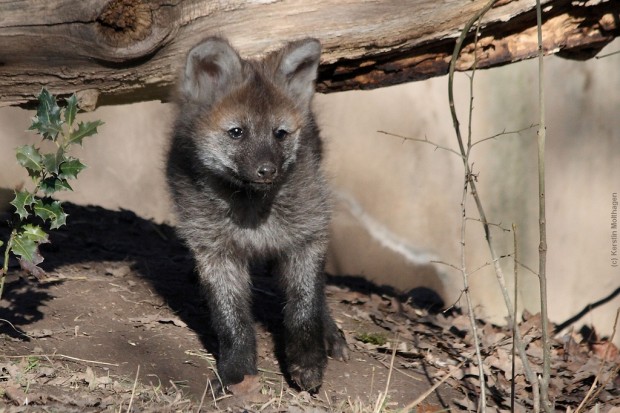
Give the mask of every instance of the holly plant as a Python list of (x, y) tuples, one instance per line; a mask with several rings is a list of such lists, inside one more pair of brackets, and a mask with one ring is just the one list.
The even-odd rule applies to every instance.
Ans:
[[(34, 131), (42, 137), (42, 141), (48, 140), (55, 144), (55, 150), (47, 153), (34, 145), (24, 145), (16, 149), (17, 162), (25, 169), (35, 185), (33, 190), (17, 190), (13, 201), (14, 215), (10, 223), (11, 232), (4, 251), (4, 259), (0, 283), (0, 299), (2, 294), (10, 253), (15, 255), (23, 268), (35, 276), (44, 273), (38, 266), (43, 260), (38, 248), (40, 244), (49, 242), (44, 226), (52, 230), (65, 225), (67, 216), (59, 202), (49, 198), (55, 192), (72, 189), (68, 181), (75, 179), (85, 166), (81, 161), (69, 154), (71, 147), (77, 144), (82, 145), (83, 139), (97, 133), (97, 128), (104, 123), (98, 120), (91, 122), (75, 122), (78, 109), (78, 100), (75, 94), (65, 100), (66, 105), (61, 109), (55, 97), (43, 88), (38, 96), (38, 108), (29, 130)], [(1, 239), (0, 247), (4, 246)]]

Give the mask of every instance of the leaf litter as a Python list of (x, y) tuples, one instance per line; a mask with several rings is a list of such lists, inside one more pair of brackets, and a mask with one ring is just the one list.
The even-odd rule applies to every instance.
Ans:
[[(45, 268), (56, 280), (45, 284), (27, 280), (16, 268), (9, 276), (7, 295), (0, 307), (0, 412), (43, 411), (125, 411), (131, 403), (132, 411), (166, 411), (339, 412), (400, 411), (441, 379), (446, 379), (438, 391), (418, 402), (411, 412), (475, 411), (479, 392), (478, 373), (468, 317), (457, 309), (438, 314), (419, 307), (410, 298), (374, 286), (336, 278), (328, 280), (327, 299), (349, 344), (351, 355), (349, 363), (330, 361), (323, 388), (314, 396), (290, 386), (274, 346), (278, 332), (269, 324), (280, 315), (262, 306), (256, 312), (264, 313), (257, 327), (259, 346), (259, 374), (229, 388), (231, 395), (217, 395), (208, 379), (216, 380), (215, 363), (204, 317), (204, 306), (189, 276), (152, 281), (162, 274), (192, 273), (192, 261), (169, 227), (145, 221), (126, 211), (116, 212), (94, 207), (68, 206), (71, 217), (82, 223), (59, 231), (47, 248)], [(572, 412), (583, 401), (593, 384), (595, 397), (585, 407), (585, 412), (620, 412), (619, 352), (615, 345), (586, 326), (552, 338), (550, 393), (557, 411)], [(524, 378), (522, 361), (516, 358), (514, 384), (512, 377), (512, 330), (477, 320), (488, 391), (487, 411), (510, 412), (510, 397), (513, 385), (517, 412), (533, 411), (531, 385)], [(534, 372), (542, 372), (541, 322), (538, 314), (525, 314), (519, 325)], [(270, 279), (258, 279), (255, 286), (258, 298), (278, 297)], [(53, 248), (69, 239), (80, 240), (69, 247)], [(136, 377), (136, 361), (144, 371)], [(386, 389), (388, 372), (392, 377)]]

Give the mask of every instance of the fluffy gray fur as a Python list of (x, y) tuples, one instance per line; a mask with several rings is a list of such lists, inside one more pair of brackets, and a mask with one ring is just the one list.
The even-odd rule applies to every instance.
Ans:
[(328, 311), (325, 301), (323, 268), (328, 240), (328, 226), (330, 219), (330, 194), (321, 167), (322, 142), (311, 109), (311, 103), (320, 55), (320, 43), (313, 38), (294, 42), (258, 61), (243, 60), (225, 39), (209, 38), (194, 47), (189, 53), (180, 84), (179, 113), (174, 129), (168, 158), (167, 175), (178, 219), (178, 232), (194, 255), (202, 284), (206, 290), (213, 323), (219, 341), (218, 372), (225, 385), (241, 382), (244, 377), (257, 374), (256, 347), (251, 307), (251, 268), (257, 263), (270, 262), (285, 295), (284, 321), (286, 362), (291, 379), (303, 390), (315, 391), (320, 387), (328, 355), (343, 360), (348, 359), (346, 343)]

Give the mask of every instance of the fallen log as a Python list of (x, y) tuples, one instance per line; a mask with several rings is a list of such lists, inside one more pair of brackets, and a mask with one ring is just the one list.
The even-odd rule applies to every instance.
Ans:
[[(64, 95), (77, 91), (83, 106), (92, 108), (101, 105), (169, 98), (177, 73), (189, 48), (208, 35), (226, 35), (244, 56), (254, 56), (278, 48), (284, 41), (309, 36), (320, 38), (324, 49), (317, 88), (321, 92), (376, 88), (446, 74), (456, 38), (464, 24), (487, 0), (454, 0), (439, 2), (432, 0), (395, 0), (376, 2), (357, 0), (307, 0), (291, 1), (257, 0), (246, 1), (180, 0), (0, 0), (0, 106), (14, 105), (33, 106), (36, 92), (44, 85), (55, 94)], [(547, 54), (557, 53), (570, 58), (585, 59), (593, 56), (605, 45), (620, 34), (620, 3), (616, 0), (546, 0), (544, 4), (544, 49)], [(469, 70), (476, 58), (479, 69), (501, 65), (532, 57), (537, 53), (535, 0), (500, 0), (481, 22), (480, 38), (475, 49), (472, 33), (459, 59), (457, 70)]]

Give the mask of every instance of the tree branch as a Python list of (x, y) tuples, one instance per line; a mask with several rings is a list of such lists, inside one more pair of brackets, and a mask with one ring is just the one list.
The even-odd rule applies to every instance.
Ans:
[[(477, 207), (480, 218), (483, 224), (488, 247), (494, 264), (495, 273), (502, 292), (509, 316), (509, 323), (515, 323), (516, 321), (505, 280), (493, 242), (491, 233), (483, 206), (476, 188), (475, 180), (471, 178), (471, 171), (467, 160), (470, 147), (466, 151), (462, 138), (454, 101), (454, 73), (456, 69), (457, 60), (464, 41), (473, 24), (492, 7), (496, 0), (491, 0), (478, 12), (469, 20), (463, 29), (459, 38), (456, 43), (452, 56), (448, 77), (448, 94), (450, 110), (452, 116), (453, 124), (461, 154), (463, 155), (463, 162), (466, 176), (469, 177), (471, 191)], [(532, 385), (534, 399), (535, 412), (538, 412), (538, 403), (539, 397), (538, 390), (538, 380), (531, 367), (526, 353), (524, 344), (517, 328), (516, 332), (515, 341), (520, 357), (522, 360), (525, 374), (528, 380)]]

